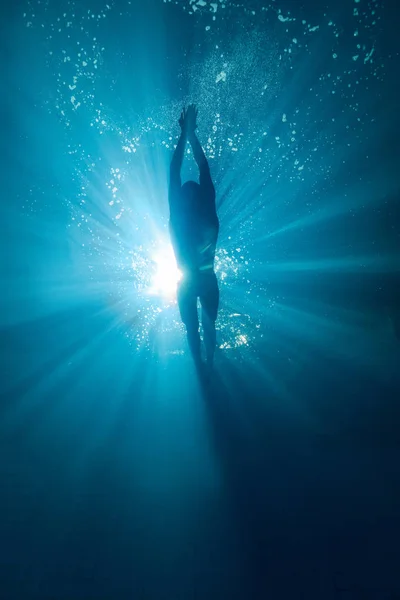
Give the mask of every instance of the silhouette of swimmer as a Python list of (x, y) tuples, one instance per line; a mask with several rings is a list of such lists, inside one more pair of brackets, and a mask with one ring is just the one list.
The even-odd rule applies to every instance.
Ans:
[[(219, 290), (214, 268), (215, 252), (219, 229), (219, 222), (216, 209), (214, 185), (212, 181), (208, 162), (196, 134), (198, 109), (191, 104), (187, 109), (183, 109), (179, 122), (181, 134), (170, 165), (169, 203), (170, 209), (170, 233), (177, 264), (182, 273), (182, 278), (178, 286), (177, 297), (181, 318), (186, 328), (189, 347), (196, 364), (201, 364), (201, 347), (197, 302), (199, 298), (201, 306), (201, 315), (207, 363), (212, 366), (216, 343), (215, 321), (217, 317), (219, 302)], [(188, 180), (182, 187), (181, 180), (181, 170), (186, 144), (189, 140), (200, 173), (200, 183)]]

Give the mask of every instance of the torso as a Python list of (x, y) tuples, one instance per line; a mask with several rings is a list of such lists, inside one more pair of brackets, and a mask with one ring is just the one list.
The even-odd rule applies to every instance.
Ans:
[(201, 271), (213, 269), (214, 265), (215, 253), (219, 229), (219, 222), (216, 213), (214, 215), (206, 214), (194, 216), (195, 215), (181, 215), (173, 221), (171, 218), (170, 225), (171, 237), (178, 265), (182, 271)]

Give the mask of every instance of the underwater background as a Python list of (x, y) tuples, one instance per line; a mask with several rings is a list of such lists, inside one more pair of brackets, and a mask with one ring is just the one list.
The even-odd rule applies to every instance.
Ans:
[[(0, 598), (9, 600), (214, 599), (400, 599), (400, 433), (400, 162), (399, 5), (393, 0), (107, 0), (25, 0), (1, 5), (2, 114), (0, 278)], [(189, 354), (175, 299), (177, 272), (168, 235), (168, 173), (182, 107), (194, 101), (199, 107), (199, 138), (205, 148), (216, 189), (220, 231), (215, 265), (221, 292), (215, 371), (207, 385), (199, 380)], [(182, 179), (197, 177), (193, 158), (188, 151)]]

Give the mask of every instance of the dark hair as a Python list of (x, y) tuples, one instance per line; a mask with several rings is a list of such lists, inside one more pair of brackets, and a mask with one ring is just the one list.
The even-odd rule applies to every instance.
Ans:
[(197, 182), (190, 180), (183, 184), (182, 189), (184, 196), (193, 197), (197, 197), (200, 191), (200, 186)]

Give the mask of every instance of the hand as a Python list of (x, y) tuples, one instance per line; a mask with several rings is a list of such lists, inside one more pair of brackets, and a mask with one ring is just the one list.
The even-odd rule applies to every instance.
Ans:
[(196, 119), (197, 121), (198, 110), (194, 104), (192, 104), (188, 106), (185, 116), (186, 127), (187, 133), (189, 136), (195, 133), (196, 128), (197, 130), (197, 126)]
[(181, 115), (179, 120), (179, 124), (181, 128), (182, 132), (182, 133), (186, 133), (187, 127), (187, 122), (186, 118), (187, 110), (185, 107), (182, 110)]

